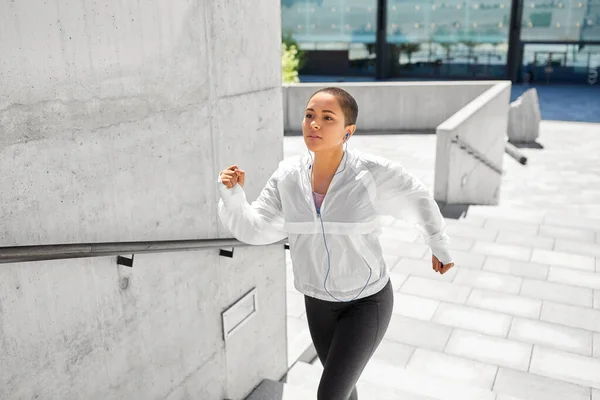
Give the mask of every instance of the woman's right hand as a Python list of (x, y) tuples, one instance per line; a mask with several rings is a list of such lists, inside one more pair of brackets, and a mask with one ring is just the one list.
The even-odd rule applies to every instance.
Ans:
[(245, 172), (239, 169), (236, 165), (233, 165), (220, 172), (220, 177), (221, 181), (226, 187), (230, 189), (234, 187), (238, 182), (243, 188), (245, 179)]

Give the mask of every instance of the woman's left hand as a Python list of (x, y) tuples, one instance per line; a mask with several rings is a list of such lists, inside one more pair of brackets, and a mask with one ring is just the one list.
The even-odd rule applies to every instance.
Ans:
[(432, 256), (432, 266), (435, 272), (440, 272), (438, 273), (443, 274), (445, 273), (451, 268), (454, 266), (454, 263), (449, 263), (445, 265), (443, 265), (433, 254)]

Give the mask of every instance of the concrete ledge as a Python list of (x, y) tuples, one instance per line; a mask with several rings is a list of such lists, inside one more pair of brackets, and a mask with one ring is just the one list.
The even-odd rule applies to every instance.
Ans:
[(500, 81), (473, 100), (437, 127), (437, 141), (434, 197), (439, 202), (447, 204), (479, 204), (494, 205), (498, 204), (502, 173), (503, 158), (508, 117), (511, 83), (507, 81)]

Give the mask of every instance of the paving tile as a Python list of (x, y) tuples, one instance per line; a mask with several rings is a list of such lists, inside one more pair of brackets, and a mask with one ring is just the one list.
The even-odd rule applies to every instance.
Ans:
[(461, 383), (484, 388), (491, 389), (498, 369), (498, 367), (480, 362), (467, 359), (451, 355), (424, 349), (416, 349), (406, 367), (408, 370), (446, 377)]
[(400, 289), (404, 283), (408, 278), (408, 275), (400, 272), (394, 271), (389, 274), (390, 275), (390, 279), (392, 283), (392, 287), (395, 292), (400, 290)]
[(592, 389), (592, 395), (591, 400), (600, 400), (600, 390), (596, 389)]
[(472, 248), (475, 241), (474, 239), (460, 237), (458, 236), (452, 236), (454, 237), (450, 237), (449, 249), (452, 250), (468, 251)]
[(531, 361), (530, 372), (536, 374), (577, 384), (584, 386), (590, 386), (600, 390), (600, 360), (593, 358), (535, 345)]
[(594, 290), (594, 298), (593, 307), (597, 309), (600, 309), (600, 290)]
[(589, 256), (579, 255), (571, 253), (552, 251), (540, 249), (533, 249), (531, 261), (536, 263), (560, 266), (577, 269), (591, 271), (595, 271), (595, 262), (593, 257)]
[(463, 267), (475, 269), (481, 269), (485, 261), (485, 255), (477, 254), (471, 251), (467, 252), (456, 250), (452, 250), (451, 255), (455, 263), (455, 266), (460, 268)]
[(560, 303), (590, 307), (592, 306), (593, 297), (593, 293), (591, 289), (561, 284), (558, 283), (535, 280), (525, 278), (521, 290), (520, 295), (538, 299), (554, 301)]
[(571, 352), (587, 356), (592, 355), (592, 332), (581, 329), (573, 328), (541, 321), (519, 318), (515, 318), (512, 323), (508, 338), (523, 342), (542, 345), (548, 347)]
[(594, 242), (594, 232), (587, 230), (572, 228), (561, 227), (546, 225), (542, 225), (539, 230), (538, 235), (547, 237), (551, 237), (559, 239), (575, 240), (579, 241), (590, 242)]
[(600, 219), (591, 218), (587, 217), (569, 216), (562, 213), (552, 213), (545, 216), (542, 225), (549, 225), (563, 227), (586, 229), (593, 231), (597, 230), (597, 227), (600, 226)]
[(501, 367), (498, 372), (494, 386), (494, 390), (501, 393), (518, 397), (529, 400), (590, 400), (590, 388), (565, 382), (558, 380)]
[(588, 330), (591, 331), (600, 332), (600, 310), (567, 305), (544, 301), (542, 306), (542, 310), (540, 320)]
[(596, 257), (600, 257), (600, 244), (596, 243), (590, 243), (578, 241), (569, 240), (561, 239), (556, 239), (555, 250), (565, 252)]
[(296, 291), (287, 291), (287, 315), (296, 318), (301, 318), (305, 313), (305, 301), (304, 296), (300, 293)]
[(412, 242), (416, 240), (420, 235), (416, 229), (411, 229), (413, 230), (399, 228), (391, 226), (387, 226), (382, 228), (381, 238), (385, 237), (391, 240), (399, 240), (405, 242)]
[(487, 257), (484, 265), (483, 270), (500, 273), (522, 277), (545, 280), (549, 273), (549, 266), (535, 263), (518, 261), (495, 257)]
[(380, 362), (386, 363), (398, 367), (405, 367), (415, 350), (415, 347), (388, 339), (384, 337), (380, 344), (374, 353), (372, 358)]
[(440, 303), (439, 301), (417, 296), (409, 295), (398, 292), (394, 294), (394, 307), (393, 312), (400, 315), (421, 320), (430, 321), (435, 313)]
[(469, 208), (468, 215), (485, 217), (489, 219), (495, 219), (512, 221), (517, 222), (533, 224), (533, 223), (538, 224), (542, 222), (546, 213), (544, 210), (536, 210), (522, 209), (513, 207), (497, 206), (471, 206)]
[(525, 400), (527, 399), (511, 396), (502, 394), (498, 394), (496, 398), (496, 400)]
[(501, 231), (497, 237), (495, 242), (502, 244), (507, 244), (516, 245), (524, 247), (531, 247), (551, 250), (554, 248), (555, 240), (554, 238), (551, 238), (533, 235), (523, 234), (516, 232)]
[(593, 333), (593, 349), (592, 356), (595, 358), (599, 358), (600, 360), (600, 333)]
[(384, 253), (383, 256), (385, 263), (388, 268), (388, 271), (393, 271), (398, 263), (401, 259), (401, 257), (396, 255), (393, 255)]
[(542, 301), (538, 300), (510, 294), (502, 293), (486, 290), (474, 289), (471, 293), (466, 304), (470, 306), (509, 314), (515, 316), (519, 316), (536, 319), (540, 316)]
[(447, 230), (448, 235), (453, 239), (457, 237), (473, 239), (489, 241), (494, 241), (498, 234), (498, 231), (491, 229), (487, 229), (469, 225), (456, 223), (458, 224), (454, 224), (448, 225)]
[(512, 317), (504, 314), (455, 304), (441, 303), (433, 318), (434, 322), (445, 325), (486, 334), (505, 337), (509, 329)]
[(307, 348), (311, 346), (312, 340), (306, 319), (301, 319), (287, 316), (287, 342), (288, 368), (292, 366), (301, 356)]
[(468, 269), (459, 269), (453, 282), (461, 285), (493, 290), (501, 292), (518, 294), (520, 290), (522, 282), (522, 278), (492, 272)]
[(471, 289), (468, 287), (440, 281), (413, 276), (411, 276), (403, 285), (400, 292), (434, 299), (457, 303), (464, 304), (466, 301)]
[(600, 289), (600, 274), (567, 268), (557, 267), (552, 266), (550, 269), (548, 280), (549, 281), (565, 284), (590, 288)]
[(451, 354), (487, 363), (524, 371), (527, 371), (531, 355), (532, 345), (502, 338), (490, 336), (478, 333), (465, 331), (457, 329), (453, 331), (446, 347), (445, 352)]
[(392, 314), (391, 321), (386, 334), (386, 338), (408, 345), (440, 351), (443, 349), (451, 333), (452, 329), (448, 327), (430, 322), (418, 320), (401, 316), (396, 314)]
[(380, 242), (382, 249), (383, 253), (396, 256), (411, 258), (415, 259), (419, 259), (423, 257), (430, 248), (426, 245), (422, 244), (412, 243), (402, 241), (387, 237), (380, 237)]
[(451, 282), (460, 268), (456, 267), (452, 268), (443, 275), (435, 272), (432, 268), (432, 264), (431, 259), (427, 260), (416, 260), (404, 258), (399, 261), (394, 270), (393, 271), (411, 276), (420, 276), (429, 279), (447, 282)]
[(465, 217), (458, 219), (445, 218), (448, 226), (453, 225), (459, 225), (477, 227), (482, 228), (488, 218), (483, 216), (472, 215), (469, 213)]
[(539, 230), (539, 224), (507, 219), (502, 219), (490, 218), (485, 222), (484, 228), (488, 228), (503, 231), (516, 231), (522, 234), (536, 235)]
[(485, 255), (505, 258), (523, 261), (529, 261), (532, 253), (532, 249), (525, 247), (501, 244), (490, 242), (476, 241), (472, 248), (472, 252)]

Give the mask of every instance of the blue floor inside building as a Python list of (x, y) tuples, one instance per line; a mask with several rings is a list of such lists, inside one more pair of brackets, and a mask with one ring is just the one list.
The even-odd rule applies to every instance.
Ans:
[[(511, 101), (515, 100), (519, 96), (526, 90), (531, 87), (536, 88), (539, 97), (542, 119), (547, 120), (552, 120), (586, 122), (591, 122), (600, 123), (600, 81), (594, 85), (544, 84), (526, 85), (528, 84), (516, 84), (512, 86)], [(365, 77), (340, 77), (318, 76), (300, 76), (301, 82), (326, 82), (331, 83), (343, 81), (348, 82), (373, 81), (373, 78)]]

